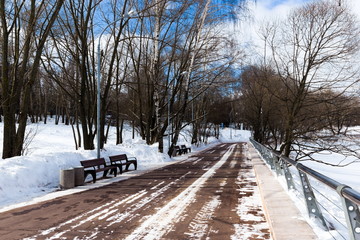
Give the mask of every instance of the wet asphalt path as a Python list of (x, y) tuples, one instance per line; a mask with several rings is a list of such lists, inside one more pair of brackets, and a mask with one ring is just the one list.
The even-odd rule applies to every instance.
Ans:
[(45, 202), (12, 210), (0, 214), (0, 239), (142, 239), (237, 239), (241, 240), (250, 239), (270, 239), (269, 234), (256, 189), (256, 182), (252, 168), (245, 155), (246, 143), (222, 144), (202, 152), (192, 155), (185, 161), (177, 163), (122, 181), (99, 188), (58, 198)]

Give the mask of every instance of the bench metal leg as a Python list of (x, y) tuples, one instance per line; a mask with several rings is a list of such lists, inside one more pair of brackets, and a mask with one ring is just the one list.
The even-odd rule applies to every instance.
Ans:
[(117, 175), (117, 168), (113, 168), (112, 171), (114, 175), (115, 178)]
[(133, 164), (134, 165), (134, 169), (137, 170), (137, 162), (133, 161), (129, 161), (126, 165), (126, 171), (128, 171), (130, 165)]
[(108, 172), (108, 170), (104, 170), (103, 177), (105, 178)]
[(120, 174), (124, 173), (123, 172), (122, 165), (118, 165), (118, 169), (120, 170)]
[(84, 179), (86, 179), (87, 175), (90, 174), (91, 174), (91, 175), (93, 179), (93, 183), (97, 182), (96, 181), (96, 172), (92, 171), (85, 171), (84, 175)]
[(93, 179), (93, 183), (97, 182), (96, 181), (96, 172), (92, 172), (89, 174), (91, 174)]

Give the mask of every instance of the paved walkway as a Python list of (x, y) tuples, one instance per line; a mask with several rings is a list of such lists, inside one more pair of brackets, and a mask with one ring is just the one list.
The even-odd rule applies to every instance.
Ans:
[(265, 164), (250, 142), (249, 145), (249, 157), (253, 165), (261, 195), (267, 221), (270, 226), (271, 235), (274, 240), (306, 240), (319, 239), (306, 221), (299, 219), (301, 215), (298, 209), (278, 181), (274, 175)]
[(190, 155), (187, 160), (101, 187), (7, 211), (0, 213), (0, 239), (137, 239), (206, 239), (263, 240), (271, 238), (275, 240), (308, 240), (317, 238), (308, 224), (300, 219), (300, 214), (292, 201), (274, 176), (263, 162), (251, 144), (240, 143), (238, 144), (222, 144), (199, 153)]
[(206, 239), (263, 240), (270, 239), (270, 234), (262, 208), (259, 194), (256, 185), (256, 179), (251, 163), (247, 158), (245, 143), (237, 144), (221, 144), (209, 149), (192, 155), (186, 160), (137, 176), (94, 189), (7, 211), (0, 214), (0, 239), (10, 240), (15, 239), (133, 239), (167, 239)]

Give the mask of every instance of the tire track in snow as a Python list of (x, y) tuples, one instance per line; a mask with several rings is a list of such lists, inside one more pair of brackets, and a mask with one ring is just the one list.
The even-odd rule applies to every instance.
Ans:
[(199, 178), (192, 184), (183, 191), (176, 197), (172, 199), (169, 203), (162, 208), (155, 214), (151, 216), (146, 217), (146, 220), (131, 234), (125, 240), (150, 239), (161, 239), (162, 236), (168, 232), (179, 219), (179, 217), (191, 203), (195, 201), (196, 194), (208, 179), (214, 175), (216, 170), (220, 168), (228, 159), (235, 148), (237, 144), (233, 144), (227, 151), (220, 160)]
[[(125, 220), (129, 218), (135, 217), (133, 213), (137, 211), (141, 208), (161, 195), (173, 185), (182, 179), (192, 172), (188, 172), (180, 177), (180, 178), (160, 188), (154, 192), (149, 196), (144, 197), (148, 192), (149, 191), (143, 190), (138, 193), (132, 195), (122, 200), (114, 200), (94, 209), (69, 220), (58, 225), (54, 227), (44, 230), (40, 234), (24, 239), (25, 240), (29, 240), (36, 239), (41, 236), (42, 237), (55, 233), (54, 235), (46, 238), (47, 239), (58, 239), (68, 232), (72, 231), (80, 226), (93, 221), (97, 219), (106, 222), (108, 222), (106, 228), (114, 224)], [(118, 207), (128, 205), (134, 203), (136, 204), (128, 206), (126, 211), (119, 213)], [(98, 232), (97, 231), (91, 232), (91, 236), (86, 237), (86, 239), (90, 239), (95, 238)], [(157, 185), (151, 188), (153, 190), (163, 184), (163, 181)], [(60, 228), (66, 228), (65, 230), (58, 232)], [(143, 197), (139, 202), (134, 202)]]
[[(23, 239), (25, 240), (29, 240), (36, 239), (41, 236), (42, 237), (43, 237), (50, 234), (55, 232), (61, 228), (67, 226), (65, 225), (70, 225), (70, 228), (64, 231), (57, 233), (51, 237), (46, 238), (49, 239), (57, 239), (67, 232), (83, 224), (88, 221), (90, 221), (95, 218), (100, 216), (105, 213), (109, 211), (113, 208), (122, 204), (132, 202), (146, 194), (146, 190), (143, 190), (138, 193), (130, 196), (122, 200), (114, 200), (94, 209), (62, 223), (56, 226), (42, 231), (38, 234), (31, 237), (25, 238)], [(84, 218), (86, 219), (84, 220), (80, 220)]]
[(174, 180), (176, 181), (171, 182), (148, 196), (142, 199), (137, 203), (133, 206), (128, 207), (123, 213), (119, 213), (112, 216), (111, 216), (104, 221), (108, 221), (107, 227), (109, 227), (117, 223), (119, 223), (123, 221), (128, 218), (134, 217), (134, 213), (149, 203), (156, 199), (169, 189), (174, 185), (178, 184), (177, 183), (188, 175), (192, 173), (193, 172), (189, 172), (179, 177), (181, 178)]
[(208, 229), (209, 229), (209, 225), (208, 223), (212, 218), (213, 214), (218, 207), (221, 203), (220, 196), (218, 195), (219, 196), (215, 196), (203, 206), (197, 214), (194, 219), (190, 224), (190, 231), (188, 232), (183, 233), (189, 237), (186, 239), (202, 239), (202, 237), (206, 234)]
[(194, 161), (193, 161), (192, 165), (196, 165), (196, 164), (204, 159), (204, 157), (201, 157), (199, 158)]

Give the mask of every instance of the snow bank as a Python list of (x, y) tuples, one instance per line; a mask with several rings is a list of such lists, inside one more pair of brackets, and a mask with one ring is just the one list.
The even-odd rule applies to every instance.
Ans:
[[(13, 204), (29, 201), (34, 198), (59, 190), (59, 174), (61, 169), (66, 169), (79, 166), (81, 160), (96, 158), (96, 150), (75, 150), (75, 146), (71, 127), (62, 124), (56, 125), (51, 120), (46, 123), (32, 124), (28, 126), (28, 146), (25, 151), (26, 155), (19, 157), (15, 157), (8, 159), (0, 160), (0, 209), (7, 207)], [(182, 160), (185, 156), (170, 158), (167, 154), (159, 153), (157, 144), (149, 146), (138, 135), (132, 140), (132, 130), (129, 126), (124, 129), (124, 140), (123, 144), (115, 145), (115, 129), (111, 128), (109, 135), (109, 140), (101, 154), (108, 161), (108, 156), (125, 153), (129, 156), (135, 156), (138, 161), (138, 170), (141, 171), (163, 166), (172, 162)], [(208, 145), (191, 146), (193, 152), (198, 151), (222, 141), (247, 141), (250, 133), (246, 131), (223, 129), (220, 140), (213, 138), (208, 138)], [(190, 146), (191, 137), (186, 132), (180, 136), (179, 144), (184, 144)], [(1, 138), (3, 129), (2, 123), (0, 123), (0, 138)], [(164, 142), (165, 152), (167, 152), (168, 143)], [(2, 138), (0, 140), (0, 149), (2, 152)]]

